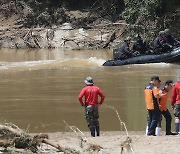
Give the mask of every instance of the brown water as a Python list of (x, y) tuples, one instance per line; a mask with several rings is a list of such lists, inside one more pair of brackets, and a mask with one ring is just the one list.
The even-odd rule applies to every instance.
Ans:
[(164, 64), (155, 64), (133, 65), (114, 67), (105, 67), (101, 66), (105, 60), (110, 59), (112, 55), (110, 51), (81, 51), (41, 50), (20, 50), (0, 49), (0, 116), (2, 122), (11, 122), (19, 126), (20, 128), (27, 129), (31, 132), (45, 132), (68, 131), (64, 122), (62, 121), (64, 120), (70, 125), (76, 126), (83, 131), (88, 131), (84, 115), (84, 109), (79, 103), (77, 98), (80, 91), (85, 85), (83, 81), (88, 76), (92, 76), (96, 85), (102, 89), (106, 96), (104, 105), (100, 106), (100, 120), (101, 130), (107, 131), (120, 130), (120, 125), (116, 111), (107, 106), (114, 107), (118, 112), (121, 119), (126, 125), (128, 130), (139, 131), (145, 130), (146, 124), (146, 112), (144, 100), (144, 88), (152, 75), (158, 75), (161, 77), (163, 85), (165, 80), (170, 79), (177, 81), (180, 74), (180, 65)]

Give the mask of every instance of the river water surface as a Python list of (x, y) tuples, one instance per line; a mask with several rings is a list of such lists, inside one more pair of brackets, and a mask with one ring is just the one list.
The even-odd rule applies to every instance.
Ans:
[[(75, 126), (84, 131), (88, 131), (84, 115), (84, 109), (79, 103), (77, 98), (81, 89), (85, 86), (84, 79), (88, 76), (92, 76), (96, 85), (100, 87), (106, 96), (104, 104), (99, 109), (101, 130), (106, 131), (112, 131), (121, 130), (120, 123), (117, 114), (118, 111), (120, 119), (126, 124), (128, 130), (133, 131), (144, 131), (146, 126), (146, 117), (147, 113), (145, 108), (144, 97), (144, 87), (149, 82), (151, 75), (159, 75), (162, 81), (162, 85), (164, 84), (165, 80), (170, 79), (177, 81), (180, 74), (180, 65), (164, 64), (165, 63), (154, 64), (132, 65), (113, 67), (103, 67), (102, 65), (104, 62), (112, 57), (111, 51), (75, 51), (47, 50), (43, 49), (39, 50), (24, 50), (0, 49), (0, 116), (2, 122), (13, 123), (23, 129), (27, 129), (31, 132), (45, 132), (68, 131), (66, 125), (63, 120), (71, 126)], [(116, 109), (116, 111), (112, 109), (112, 107)]]

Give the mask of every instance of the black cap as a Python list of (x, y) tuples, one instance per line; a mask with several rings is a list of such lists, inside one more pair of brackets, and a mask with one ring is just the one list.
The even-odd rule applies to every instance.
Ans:
[(159, 78), (159, 76), (152, 76), (151, 79), (151, 81), (156, 80), (158, 80), (160, 83), (161, 81)]
[(174, 85), (172, 80), (167, 80), (165, 83), (165, 85), (172, 85), (173, 86)]

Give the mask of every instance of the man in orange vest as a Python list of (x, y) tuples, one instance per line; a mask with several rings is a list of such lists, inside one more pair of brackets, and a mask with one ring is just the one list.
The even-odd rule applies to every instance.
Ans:
[[(102, 92), (100, 88), (94, 85), (93, 78), (91, 77), (87, 77), (85, 81), (86, 87), (83, 88), (80, 93), (78, 99), (79, 97), (79, 101), (82, 106), (85, 106), (85, 117), (87, 121), (89, 129), (90, 129), (91, 135), (93, 137), (95, 137), (95, 131), (97, 136), (100, 136), (100, 130), (98, 118), (99, 118), (98, 107), (100, 105), (103, 103), (105, 96), (103, 92)], [(99, 95), (101, 99), (99, 103), (98, 101), (98, 97)], [(83, 102), (83, 98), (84, 96), (84, 100)]]
[[(177, 135), (177, 133), (175, 133), (171, 132), (171, 124), (172, 118), (170, 113), (166, 106), (167, 104), (168, 97), (168, 93), (171, 89), (173, 86), (174, 85), (172, 80), (167, 80), (164, 87), (158, 92), (165, 95), (163, 97), (159, 99), (159, 106), (161, 114), (163, 115), (166, 120), (166, 135)], [(161, 122), (162, 118), (161, 120), (160, 118), (160, 124)]]
[(161, 81), (158, 76), (152, 76), (151, 79), (150, 83), (145, 87), (145, 92), (144, 90), (145, 98), (146, 106), (148, 113), (149, 118), (148, 123), (148, 131), (147, 135), (149, 136), (151, 135), (155, 136), (155, 131), (157, 124), (158, 121), (160, 116), (160, 112), (159, 108), (158, 99), (164, 96), (164, 94), (160, 94), (158, 89), (157, 87), (159, 83), (160, 81), (161, 83)]

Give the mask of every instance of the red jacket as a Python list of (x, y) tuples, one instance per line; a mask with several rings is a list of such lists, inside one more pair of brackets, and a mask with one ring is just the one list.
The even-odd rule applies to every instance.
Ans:
[[(89, 85), (89, 86), (84, 87), (81, 91), (78, 98), (79, 98), (79, 101), (83, 107), (85, 104), (88, 105), (97, 106), (98, 104), (102, 104), (104, 100), (105, 97), (103, 92), (98, 87), (93, 85)], [(98, 102), (98, 94), (101, 98), (100, 102)], [(85, 97), (84, 101), (83, 102), (83, 97)]]
[(180, 81), (178, 81), (175, 85), (172, 90), (171, 103), (172, 105), (176, 104), (180, 104)]

